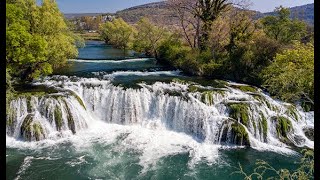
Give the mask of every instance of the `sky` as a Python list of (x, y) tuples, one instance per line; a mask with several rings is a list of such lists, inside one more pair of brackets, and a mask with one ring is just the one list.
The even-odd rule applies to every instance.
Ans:
[[(107, 13), (107, 12), (111, 13), (127, 8), (138, 5), (160, 1), (158, 0), (56, 0), (60, 9), (64, 13)], [(292, 7), (312, 3), (314, 3), (314, 0), (251, 0), (252, 4), (250, 9), (255, 10), (262, 12), (268, 12), (273, 11), (275, 7), (282, 5), (285, 7)]]

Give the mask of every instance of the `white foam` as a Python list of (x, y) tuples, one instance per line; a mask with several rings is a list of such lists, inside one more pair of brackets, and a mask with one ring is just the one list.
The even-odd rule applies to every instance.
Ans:
[(110, 78), (120, 76), (177, 76), (182, 72), (177, 70), (178, 71), (160, 71), (150, 72), (134, 71), (117, 71), (110, 74), (107, 74), (102, 77), (106, 78)]
[(34, 157), (30, 156), (28, 156), (24, 158), (24, 161), (20, 167), (18, 172), (17, 174), (17, 178), (16, 176), (15, 180), (19, 180), (21, 178), (21, 174), (22, 176), (30, 165), (31, 165), (32, 159), (34, 159)]
[(73, 62), (77, 62), (94, 63), (116, 63), (133, 62), (140, 62), (153, 60), (155, 59), (149, 58), (133, 58), (135, 59), (130, 59), (114, 60), (110, 60), (112, 59), (108, 60), (107, 59), (105, 60), (93, 60), (77, 59), (70, 59), (67, 61)]
[[(175, 82), (168, 83), (158, 82), (151, 85), (140, 83), (141, 89), (125, 89), (114, 86), (107, 80), (100, 80), (96, 78), (78, 78), (62, 76), (55, 76), (36, 83), (71, 90), (77, 94), (83, 101), (87, 109), (82, 108), (74, 97), (67, 98), (67, 102), (71, 105), (73, 113), (81, 119), (89, 126), (79, 129), (76, 135), (68, 134), (59, 138), (46, 139), (39, 142), (25, 142), (19, 141), (12, 137), (7, 136), (7, 147), (38, 149), (56, 145), (67, 141), (72, 143), (79, 151), (90, 151), (94, 143), (108, 144), (115, 143), (119, 137), (124, 136), (118, 146), (119, 150), (134, 149), (141, 154), (139, 164), (146, 170), (156, 163), (159, 159), (170, 155), (182, 153), (190, 153), (191, 159), (189, 163), (191, 167), (201, 160), (205, 160), (212, 164), (218, 157), (218, 148), (229, 148), (219, 145), (219, 132), (229, 115), (229, 110), (224, 102), (235, 102), (234, 98), (243, 98), (249, 105), (250, 110), (249, 117), (257, 117), (262, 113), (267, 117), (268, 126), (267, 143), (263, 143), (261, 127), (256, 131), (252, 122), (246, 127), (252, 147), (260, 151), (274, 151), (279, 153), (288, 154), (293, 153), (288, 147), (279, 141), (275, 128), (275, 123), (269, 118), (279, 115), (283, 115), (289, 119), (294, 127), (291, 133), (306, 138), (302, 134), (300, 122), (295, 123), (293, 119), (285, 115), (286, 108), (284, 103), (273, 99), (266, 95), (261, 93), (271, 105), (277, 107), (276, 111), (262, 103), (258, 104), (250, 94), (230, 88), (222, 95), (213, 95), (214, 105), (207, 105), (201, 102), (201, 93), (188, 93), (188, 85)], [(177, 96), (168, 96), (167, 91), (175, 91), (184, 94), (189, 100)], [(300, 113), (308, 124), (313, 124), (313, 120), (306, 120), (313, 115)], [(313, 147), (313, 141), (306, 141), (299, 144)], [(123, 124), (118, 125), (112, 123)]]

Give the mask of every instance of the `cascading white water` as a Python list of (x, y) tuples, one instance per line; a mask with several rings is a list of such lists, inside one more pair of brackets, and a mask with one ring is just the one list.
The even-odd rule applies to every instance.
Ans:
[[(197, 85), (192, 85), (202, 90), (190, 91), (191, 85), (187, 83), (172, 82), (168, 83), (157, 82), (151, 85), (140, 83), (141, 89), (124, 88), (112, 85), (109, 80), (101, 80), (94, 78), (81, 78), (61, 76), (55, 76), (33, 84), (53, 87), (60, 91), (60, 94), (53, 94), (39, 97), (25, 98), (21, 97), (11, 101), (9, 117), (7, 115), (7, 135), (17, 138), (23, 138), (27, 140), (40, 140), (46, 138), (57, 138), (79, 132), (95, 121), (103, 121), (108, 123), (126, 125), (136, 125), (151, 129), (165, 129), (173, 131), (186, 133), (201, 142), (209, 144), (230, 144), (249, 145), (254, 148), (261, 149), (270, 149), (278, 147), (287, 147), (281, 135), (285, 128), (286, 132), (283, 136), (296, 146), (307, 146), (313, 149), (313, 142), (306, 137), (302, 129), (313, 119), (313, 113), (305, 113), (288, 104), (274, 100), (259, 90), (255, 92), (245, 92), (235, 87), (245, 85), (229, 83), (223, 88), (204, 87)], [(241, 113), (245, 109), (247, 118)]]

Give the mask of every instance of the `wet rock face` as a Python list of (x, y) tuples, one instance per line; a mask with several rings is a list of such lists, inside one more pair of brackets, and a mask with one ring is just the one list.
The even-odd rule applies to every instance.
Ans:
[(311, 140), (314, 141), (314, 129), (312, 128), (304, 128), (303, 130), (305, 134), (306, 137)]

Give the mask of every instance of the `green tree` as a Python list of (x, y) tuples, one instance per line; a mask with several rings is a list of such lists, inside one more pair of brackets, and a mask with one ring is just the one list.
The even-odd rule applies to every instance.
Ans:
[(133, 49), (138, 52), (144, 52), (145, 54), (157, 57), (158, 53), (157, 53), (159, 46), (163, 40), (168, 34), (166, 30), (164, 28), (158, 27), (154, 25), (146, 18), (142, 18), (137, 24), (137, 32), (134, 39), (133, 45)]
[(132, 46), (132, 43), (135, 31), (133, 27), (128, 24), (120, 18), (119, 18), (117, 19), (116, 19), (111, 22), (107, 22), (101, 26), (100, 27), (100, 33), (101, 37), (105, 40), (106, 43), (116, 46), (115, 47), (123, 49), (125, 53), (125, 50)]
[(229, 42), (226, 46), (228, 53), (228, 61), (226, 62), (226, 66), (230, 72), (235, 80), (239, 80), (245, 76), (249, 73), (251, 68), (249, 68), (251, 64), (254, 54), (251, 50), (252, 40), (253, 35), (256, 30), (256, 26), (253, 20), (250, 16), (251, 16), (250, 12), (235, 10), (230, 14), (231, 16), (229, 19), (230, 23), (229, 35)]
[(203, 23), (201, 29), (202, 33), (200, 39), (200, 49), (204, 51), (207, 47), (210, 32), (212, 31), (212, 25), (215, 20), (219, 17), (221, 13), (227, 9), (231, 3), (228, 2), (228, 0), (198, 0), (196, 10), (195, 8), (196, 14), (199, 17)]
[(302, 21), (296, 19), (292, 20), (290, 18), (290, 10), (281, 6), (275, 9), (276, 14), (277, 12), (277, 16), (268, 16), (264, 17), (261, 21), (262, 22), (265, 33), (270, 37), (282, 43), (289, 43), (293, 40), (298, 40), (300, 41), (302, 37), (306, 34), (306, 28), (307, 28), (306, 24)]
[(6, 8), (7, 8), (6, 19), (6, 57), (7, 67), (13, 76), (19, 77), (23, 81), (28, 81), (37, 78), (41, 75), (46, 75), (52, 73), (54, 69), (59, 67), (65, 64), (68, 58), (74, 57), (77, 55), (76, 42), (73, 35), (68, 28), (62, 14), (61, 14), (55, 1), (49, 0), (43, 0), (41, 5), (37, 5), (35, 0), (18, 0), (14, 1), (7, 1)]
[(310, 43), (305, 45), (300, 43), (296, 42), (293, 48), (284, 50), (282, 53), (278, 53), (275, 58), (273, 63), (266, 68), (262, 71), (262, 77), (264, 80), (264, 85), (272, 95), (283, 100), (291, 102), (302, 100), (302, 103), (307, 103), (313, 105), (314, 93), (314, 46)]

